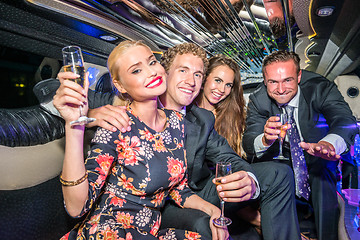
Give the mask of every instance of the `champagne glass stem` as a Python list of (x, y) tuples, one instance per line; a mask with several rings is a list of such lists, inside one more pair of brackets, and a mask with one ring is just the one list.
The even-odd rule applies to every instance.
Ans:
[(224, 200), (221, 199), (220, 203), (221, 211), (220, 219), (223, 219), (224, 217)]
[(82, 109), (82, 105), (80, 105), (79, 108), (80, 113), (80, 117), (84, 116), (83, 113)]
[(282, 151), (283, 147), (282, 149), (283, 141), (283, 139), (280, 139), (279, 142), (279, 155), (282, 156), (283, 156), (283, 149)]

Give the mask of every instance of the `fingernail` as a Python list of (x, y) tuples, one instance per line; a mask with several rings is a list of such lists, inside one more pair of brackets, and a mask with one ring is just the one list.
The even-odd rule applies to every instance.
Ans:
[(125, 128), (121, 128), (121, 132), (125, 132), (126, 131)]
[(114, 128), (113, 126), (112, 131), (115, 132), (116, 130), (115, 126)]
[(79, 78), (80, 78), (80, 75), (79, 74), (75, 74), (76, 77)]
[(221, 191), (223, 189), (221, 188), (223, 187), (219, 186), (218, 185), (217, 190)]
[(131, 131), (131, 127), (129, 125), (127, 128), (127, 131)]
[(131, 125), (131, 121), (129, 121), (129, 125)]
[(224, 193), (222, 192), (218, 194), (222, 197), (224, 196)]

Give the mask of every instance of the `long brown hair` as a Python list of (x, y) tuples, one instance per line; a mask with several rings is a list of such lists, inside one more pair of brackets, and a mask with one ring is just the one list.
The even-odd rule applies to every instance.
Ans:
[[(245, 126), (246, 110), (245, 101), (243, 93), (243, 89), (241, 83), (240, 70), (238, 65), (235, 61), (228, 57), (224, 55), (220, 54), (212, 57), (209, 60), (209, 66), (206, 73), (205, 82), (210, 73), (217, 67), (223, 65), (227, 66), (234, 71), (234, 80), (232, 88), (230, 94), (226, 98), (215, 105), (216, 120), (215, 121), (215, 130), (227, 140), (229, 144), (238, 155), (241, 155), (241, 145), (242, 135), (244, 131)], [(196, 103), (200, 103), (204, 97), (203, 94), (203, 88), (195, 101)]]

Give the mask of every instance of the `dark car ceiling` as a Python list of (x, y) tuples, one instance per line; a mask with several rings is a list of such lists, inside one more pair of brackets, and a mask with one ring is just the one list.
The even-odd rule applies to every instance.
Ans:
[(85, 61), (93, 62), (102, 65), (106, 65), (106, 60), (108, 55), (115, 45), (111, 43), (99, 39), (98, 36), (107, 32), (88, 23), (77, 20), (56, 12), (52, 11), (21, 1), (3, 1), (6, 3), (0, 3), (0, 31), (1, 45), (35, 53), (39, 55), (57, 59), (61, 59), (61, 49), (67, 45), (79, 45), (87, 54), (84, 55)]
[[(246, 0), (245, 6), (242, 0), (231, 0), (241, 6), (232, 5), (228, 0), (175, 1), (171, 0), (87, 0), (3, 0), (0, 4), (0, 30), (1, 46), (18, 48), (54, 58), (61, 59), (61, 48), (66, 45), (73, 44), (81, 46), (85, 53), (85, 61), (105, 65), (107, 56), (114, 46), (125, 39), (142, 39), (155, 51), (162, 51), (178, 43), (189, 41), (195, 42), (206, 49), (210, 56), (219, 53), (227, 54), (236, 60), (242, 68), (242, 76), (244, 88), (251, 88), (261, 81), (261, 62), (264, 56), (277, 49), (294, 50), (301, 56), (303, 68), (320, 73), (332, 80), (338, 75), (359, 72), (360, 41), (359, 36), (360, 18), (358, 12), (360, 8), (360, 0), (288, 0)], [(274, 1), (278, 1), (286, 11), (281, 12), (285, 15), (284, 33), (277, 34), (271, 29), (267, 11)], [(319, 11), (324, 7), (334, 10), (330, 16), (319, 16)], [(106, 42), (98, 37), (108, 35), (117, 39)], [(293, 15), (295, 22), (289, 20)]]
[(360, 16), (358, 13), (360, 9), (360, 2), (355, 0), (339, 1), (332, 1), (331, 5), (334, 7), (334, 14), (328, 17), (321, 17), (317, 15), (317, 11), (323, 6), (329, 6), (329, 1), (317, 0), (312, 5), (310, 18), (315, 33), (311, 40), (312, 45), (307, 48), (306, 55), (309, 60), (309, 67), (306, 69), (317, 72), (332, 80), (338, 75), (345, 74), (355, 71), (358, 67), (359, 63), (360, 49)]

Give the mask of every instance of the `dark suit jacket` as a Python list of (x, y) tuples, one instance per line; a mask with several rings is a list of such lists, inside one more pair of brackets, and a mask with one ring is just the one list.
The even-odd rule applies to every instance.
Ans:
[(227, 142), (226, 139), (219, 135), (214, 129), (214, 124), (215, 120), (214, 116), (211, 112), (193, 105), (187, 107), (186, 121), (185, 124), (186, 128), (185, 139), (185, 146), (188, 165), (189, 179), (189, 185), (192, 190), (197, 191), (201, 190), (208, 180), (214, 175), (211, 170), (211, 166), (215, 166), (217, 161), (222, 161), (231, 162), (233, 171), (234, 172), (242, 170), (249, 172), (253, 172), (250, 165), (244, 160), (239, 157), (232, 149)]
[[(303, 70), (300, 85), (301, 92), (299, 102), (299, 127), (305, 142), (315, 143), (328, 134), (333, 133), (342, 137), (345, 141), (348, 147), (353, 144), (354, 138), (357, 133), (356, 122), (348, 105), (344, 100), (336, 85), (320, 75)], [(248, 161), (252, 162), (272, 160), (273, 156), (277, 154), (279, 148), (278, 144), (273, 144), (263, 156), (259, 159), (256, 158), (254, 148), (254, 140), (259, 134), (263, 133), (264, 125), (269, 117), (279, 113), (279, 110), (275, 102), (267, 95), (266, 86), (262, 83), (249, 98), (248, 110), (246, 124), (246, 128), (243, 137), (243, 147), (248, 156)], [(320, 162), (318, 158), (305, 153), (305, 156), (308, 167)], [(317, 165), (318, 171), (323, 166)]]

